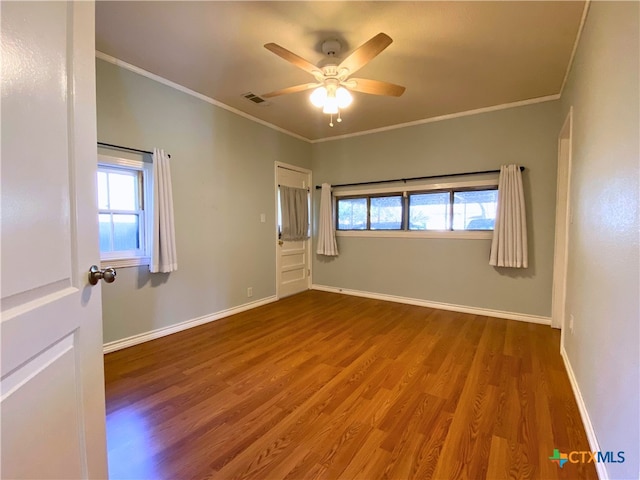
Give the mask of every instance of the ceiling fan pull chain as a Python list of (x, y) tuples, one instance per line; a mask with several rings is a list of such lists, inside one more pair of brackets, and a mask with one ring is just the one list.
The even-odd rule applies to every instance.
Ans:
[(333, 114), (330, 114), (330, 121), (329, 126), (332, 127), (334, 126), (333, 121)]
[(342, 112), (338, 111), (338, 115), (337, 120), (338, 123), (342, 122), (341, 113)]

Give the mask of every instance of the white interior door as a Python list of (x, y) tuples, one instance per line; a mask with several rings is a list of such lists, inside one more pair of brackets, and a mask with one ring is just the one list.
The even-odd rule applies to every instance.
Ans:
[(88, 286), (87, 271), (92, 264), (99, 264), (96, 193), (96, 140), (94, 6), (91, 2), (1, 2), (2, 58), (1, 98), (2, 211), (1, 222), (1, 376), (0, 380), (1, 464), (2, 477), (9, 479), (46, 479), (107, 478), (100, 287)]
[[(278, 298), (295, 294), (310, 288), (310, 240), (298, 241), (284, 241), (278, 238), (277, 245), (277, 294)], [(311, 171), (293, 166), (282, 164), (276, 164), (276, 189), (281, 185), (309, 190), (311, 186)], [(280, 205), (278, 201), (278, 232), (280, 232)]]
[(556, 209), (554, 255), (554, 265), (552, 299), (552, 327), (565, 329), (566, 298), (566, 282), (568, 259), (568, 248), (570, 217), (571, 146), (572, 120), (572, 110), (570, 110), (558, 138), (558, 156), (557, 179)]

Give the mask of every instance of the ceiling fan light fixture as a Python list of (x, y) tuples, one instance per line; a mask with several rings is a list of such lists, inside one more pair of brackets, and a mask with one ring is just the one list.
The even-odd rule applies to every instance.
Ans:
[(309, 98), (312, 104), (317, 107), (323, 109), (323, 113), (330, 114), (337, 114), (340, 108), (347, 108), (352, 102), (352, 97), (349, 91), (343, 87), (339, 87), (333, 83), (329, 83), (328, 85), (324, 85), (317, 88), (312, 92)]
[(347, 89), (343, 87), (339, 87), (336, 91), (336, 96), (338, 103), (338, 108), (346, 108), (351, 104), (353, 99), (351, 94)]
[(315, 107), (322, 108), (325, 104), (327, 97), (327, 90), (324, 86), (320, 86), (313, 91), (309, 97), (311, 102)]
[(339, 102), (336, 96), (327, 96), (324, 103), (323, 109), (323, 113), (328, 114), (337, 114), (339, 111)]

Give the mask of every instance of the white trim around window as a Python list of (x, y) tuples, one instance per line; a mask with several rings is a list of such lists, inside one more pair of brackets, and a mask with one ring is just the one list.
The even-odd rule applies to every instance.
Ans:
[(480, 180), (440, 183), (413, 183), (410, 185), (400, 185), (393, 187), (380, 187), (376, 188), (368, 187), (346, 189), (346, 187), (334, 187), (333, 192), (334, 197), (338, 197), (364, 195), (369, 195), (386, 194), (434, 190), (445, 190), (455, 188), (498, 187), (498, 175), (492, 175), (491, 178)]
[(345, 230), (336, 230), (336, 236), (341, 237), (363, 237), (386, 238), (438, 238), (457, 239), (472, 240), (493, 239), (493, 231), (481, 230), (483, 231), (473, 231), (469, 230), (465, 231), (460, 230), (452, 231), (447, 230), (443, 231), (429, 230)]
[(143, 222), (141, 235), (141, 248), (137, 250), (110, 252), (101, 252), (100, 256), (101, 260), (101, 268), (110, 267), (119, 268), (149, 265), (151, 260), (149, 255), (150, 249), (152, 222), (152, 199), (153, 185), (152, 180), (153, 168), (152, 164), (141, 160), (135, 160), (98, 154), (98, 165), (107, 168), (112, 167), (130, 170), (136, 170), (142, 172), (142, 194)]
[(141, 266), (148, 266), (150, 263), (150, 257), (146, 256), (139, 256), (137, 257), (124, 258), (116, 259), (118, 258), (111, 259), (105, 258), (101, 258), (101, 268), (105, 268), (109, 267), (118, 268), (130, 267)]

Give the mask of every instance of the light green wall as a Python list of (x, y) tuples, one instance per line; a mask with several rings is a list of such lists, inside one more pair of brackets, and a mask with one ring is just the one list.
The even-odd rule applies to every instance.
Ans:
[[(275, 295), (275, 275), (274, 238), (275, 233), (274, 162), (279, 161), (310, 168), (310, 145), (169, 87), (101, 60), (97, 60), (98, 141), (146, 149), (161, 147), (171, 154), (171, 160), (179, 270), (170, 274), (148, 274), (148, 267), (120, 268), (116, 283), (103, 286), (104, 341), (109, 342), (174, 324)], [(246, 289), (253, 286), (253, 298), (247, 298)], [(266, 223), (260, 223), (260, 213), (266, 213)]]
[[(525, 270), (497, 268), (488, 265), (491, 240), (376, 238), (338, 237), (340, 256), (333, 259), (315, 255), (313, 266), (313, 280), (315, 284), (386, 294), (457, 305), (544, 316), (550, 316), (551, 305), (557, 154), (557, 138), (560, 127), (560, 101), (552, 101), (538, 104), (431, 123), (379, 133), (313, 144), (312, 165), (315, 184), (326, 182), (333, 184), (496, 169), (502, 164), (516, 163), (527, 167), (523, 175), (527, 208), (527, 219), (529, 231), (529, 268)], [(319, 196), (316, 192), (316, 209)]]
[[(574, 108), (573, 165), (571, 204), (574, 212), (570, 235), (567, 307), (575, 317), (574, 334), (565, 331), (565, 349), (602, 451), (625, 450), (626, 463), (605, 465), (609, 478), (637, 478), (639, 470), (639, 303), (639, 117), (639, 4), (635, 2), (592, 2), (574, 64), (562, 100), (310, 145), (106, 62), (97, 61), (98, 138), (102, 141), (145, 148), (161, 147), (171, 153), (180, 270), (172, 274), (148, 274), (147, 267), (119, 269), (117, 283), (103, 286), (104, 342), (120, 339), (246, 303), (246, 287), (253, 286), (255, 300), (275, 294), (273, 161), (281, 161), (313, 169), (314, 183), (341, 183), (497, 168), (500, 164), (517, 163), (527, 166), (524, 178), (528, 209), (530, 267), (526, 270), (496, 269), (488, 265), (490, 240), (367, 238), (339, 238), (340, 257), (329, 260), (313, 255), (313, 283), (467, 306), (547, 316), (551, 313), (551, 296), (556, 178), (557, 135), (570, 106)], [(259, 223), (260, 212), (268, 215), (266, 224)], [(314, 192), (314, 208), (318, 209), (319, 193)]]
[(640, 289), (639, 192), (640, 131), (639, 102), (639, 30), (640, 4), (636, 2), (592, 2), (570, 76), (562, 99), (563, 117), (573, 108), (573, 140), (571, 201), (573, 220), (569, 233), (570, 240), (568, 272), (567, 313), (574, 315), (574, 332), (565, 331), (564, 345), (600, 448), (606, 451), (625, 450), (625, 463), (605, 464), (609, 479), (639, 478), (640, 464), (638, 457), (640, 414), (639, 374), (640, 370), (640, 309), (638, 301)]

